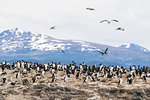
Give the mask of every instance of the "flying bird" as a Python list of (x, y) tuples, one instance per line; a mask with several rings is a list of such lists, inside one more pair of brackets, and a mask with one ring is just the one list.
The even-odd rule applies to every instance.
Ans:
[(56, 26), (53, 26), (49, 29), (53, 30), (51, 29), (55, 30), (56, 28)]
[(56, 45), (52, 45), (55, 47), (59, 50), (60, 50), (65, 54), (64, 50), (61, 48), (56, 46)]
[(118, 20), (114, 19), (111, 21), (118, 22), (120, 22)]
[(124, 31), (124, 28), (118, 27), (116, 30)]
[(107, 22), (109, 25), (110, 23), (111, 22), (107, 20), (104, 20), (100, 21), (100, 23)]
[(101, 55), (102, 53), (102, 56), (106, 55), (108, 50), (108, 48), (106, 48), (105, 52), (98, 51)]
[(96, 10), (93, 8), (85, 8), (88, 10)]
[(65, 54), (64, 50), (60, 48), (56, 48), (59, 50), (60, 50)]

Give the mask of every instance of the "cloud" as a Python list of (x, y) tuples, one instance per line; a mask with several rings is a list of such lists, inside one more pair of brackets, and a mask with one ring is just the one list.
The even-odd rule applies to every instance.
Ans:
[[(149, 42), (150, 43), (149, 36), (150, 28), (149, 30), (150, 22), (150, 12), (149, 8), (150, 1), (148, 0), (91, 0), (1, 0), (0, 7), (0, 31), (6, 29), (18, 27), (24, 30), (39, 33), (46, 34), (55, 38), (70, 39), (84, 40), (103, 44), (114, 45), (119, 45), (123, 43), (130, 42), (136, 43), (144, 46), (150, 50)], [(100, 24), (99, 22), (104, 19), (108, 19), (109, 20), (114, 19), (118, 19), (120, 23), (113, 23), (109, 25), (107, 24)], [(125, 32), (116, 31), (116, 27), (125, 27)], [(92, 7), (96, 9), (95, 11), (87, 11), (85, 7)], [(53, 26), (57, 26), (55, 31), (49, 30), (49, 27)]]

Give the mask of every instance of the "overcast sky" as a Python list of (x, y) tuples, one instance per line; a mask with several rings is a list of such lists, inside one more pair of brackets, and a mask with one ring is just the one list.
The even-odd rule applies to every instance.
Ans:
[[(150, 0), (0, 0), (0, 32), (1, 32), (7, 29), (12, 29), (17, 27), (25, 31), (29, 31), (37, 33), (45, 34), (55, 38), (64, 39), (70, 39), (83, 40), (97, 43), (110, 45), (117, 46), (126, 43), (130, 43), (130, 42), (138, 44), (143, 46), (150, 50)], [(114, 23), (108, 24), (104, 23), (100, 24), (99, 22), (104, 19), (109, 19), (107, 20), (117, 19), (120, 23)], [(118, 27), (122, 27), (125, 28), (125, 32), (114, 30)], [(90, 7), (96, 9), (95, 11), (86, 10), (87, 7)], [(48, 29), (52, 26), (56, 26), (56, 30), (52, 30)]]

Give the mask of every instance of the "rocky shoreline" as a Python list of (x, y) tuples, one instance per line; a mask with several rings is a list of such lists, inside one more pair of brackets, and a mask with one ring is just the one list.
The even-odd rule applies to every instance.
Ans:
[(142, 87), (133, 85), (128, 88), (124, 87), (113, 86), (109, 85), (91, 83), (89, 84), (84, 84), (76, 86), (71, 85), (69, 84), (68, 86), (66, 85), (63, 86), (61, 83), (50, 83), (46, 84), (42, 83), (36, 83), (32, 85), (23, 85), (9, 86), (6, 88), (0, 89), (1, 90), (0, 95), (0, 100), (41, 100), (128, 100), (149, 100), (150, 96), (150, 88), (148, 88), (149, 84), (147, 84), (144, 88), (144, 85), (142, 85)]

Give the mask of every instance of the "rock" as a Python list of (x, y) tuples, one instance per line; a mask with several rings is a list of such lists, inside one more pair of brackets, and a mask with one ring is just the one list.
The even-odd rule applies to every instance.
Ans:
[(146, 89), (145, 91), (146, 95), (150, 98), (150, 89)]
[(42, 89), (47, 85), (43, 84), (36, 84), (38, 85), (33, 85), (33, 89)]
[(40, 96), (41, 95), (41, 91), (34, 91), (29, 95), (34, 96)]
[[(113, 88), (107, 89), (103, 88), (99, 88), (99, 90), (97, 91), (102, 99), (108, 100), (113, 98), (115, 100), (124, 100), (124, 99), (128, 100), (126, 99), (131, 100), (144, 100), (142, 99), (146, 100), (150, 100), (148, 99), (149, 97), (148, 98), (149, 94), (149, 92), (148, 94), (149, 89), (145, 90), (142, 91), (141, 89), (119, 89)], [(144, 91), (144, 93), (142, 92)]]
[(22, 89), (23, 94), (28, 93), (29, 90), (27, 89)]
[(22, 79), (22, 84), (25, 85), (29, 85), (29, 80), (27, 79)]

